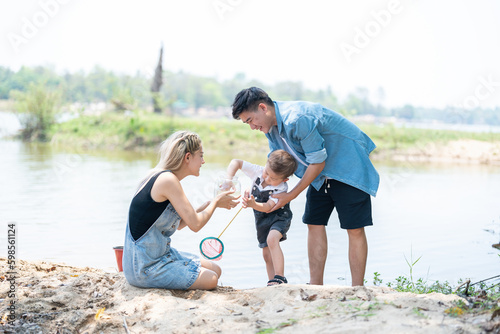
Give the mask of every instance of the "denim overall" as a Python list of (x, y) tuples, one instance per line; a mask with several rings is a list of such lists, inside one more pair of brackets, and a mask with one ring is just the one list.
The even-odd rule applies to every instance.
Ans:
[(126, 232), (122, 264), (124, 274), (129, 284), (139, 287), (146, 288), (187, 289), (197, 280), (200, 270), (200, 262), (199, 257), (192, 254), (177, 251), (176, 249), (170, 247), (171, 237), (179, 225), (181, 219), (170, 202), (167, 207), (147, 232), (137, 240), (133, 240), (128, 221)]
[[(281, 241), (286, 240), (286, 233), (291, 225), (292, 213), (288, 202), (285, 206), (270, 213), (262, 212), (254, 210), (255, 221), (257, 232), (257, 236), (259, 243), (259, 247), (262, 248), (267, 247), (267, 242), (266, 240), (270, 230), (275, 229), (279, 231), (282, 235)], [(259, 176), (254, 183), (252, 190), (252, 194), (254, 197), (256, 202), (261, 203), (266, 203), (271, 195), (273, 194), (274, 190), (269, 190), (261, 191), (258, 187), (261, 181)]]

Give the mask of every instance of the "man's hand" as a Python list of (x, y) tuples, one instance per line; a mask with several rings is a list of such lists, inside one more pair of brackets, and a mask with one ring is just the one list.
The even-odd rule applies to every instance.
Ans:
[(292, 200), (294, 199), (294, 196), (290, 193), (283, 193), (285, 192), (274, 195), (273, 195), (270, 197), (278, 199), (278, 201), (268, 212), (268, 213), (276, 210), (279, 209), (284, 206)]
[(269, 212), (276, 210), (282, 207), (298, 196), (305, 189), (309, 186), (312, 182), (321, 172), (325, 165), (325, 161), (321, 162), (323, 163), (311, 164), (307, 167), (306, 171), (303, 176), (300, 180), (290, 192), (286, 193), (280, 193), (272, 196), (273, 198), (277, 198), (278, 202)]

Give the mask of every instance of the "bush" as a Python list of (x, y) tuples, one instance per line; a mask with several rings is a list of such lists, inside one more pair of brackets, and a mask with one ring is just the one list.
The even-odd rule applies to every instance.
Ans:
[(35, 140), (46, 141), (48, 138), (48, 133), (50, 129), (55, 123), (61, 99), (61, 94), (57, 91), (52, 91), (46, 88), (44, 84), (31, 84), (26, 92), (16, 91), (11, 91), (10, 96), (15, 102), (14, 107), (22, 127), (21, 134), (22, 139), (26, 141), (31, 141)]

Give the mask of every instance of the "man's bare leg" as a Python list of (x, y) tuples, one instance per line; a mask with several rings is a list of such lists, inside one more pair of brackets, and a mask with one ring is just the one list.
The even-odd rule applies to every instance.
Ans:
[(352, 286), (364, 286), (364, 278), (366, 267), (367, 258), (368, 250), (368, 246), (364, 228), (360, 228), (356, 229), (347, 230), (348, 234), (349, 242), (349, 261), (351, 273), (352, 282)]
[(308, 225), (308, 255), (309, 259), (310, 279), (310, 284), (319, 285), (323, 285), (323, 279), (326, 260), (327, 256), (328, 246), (326, 231), (325, 226), (321, 225)]

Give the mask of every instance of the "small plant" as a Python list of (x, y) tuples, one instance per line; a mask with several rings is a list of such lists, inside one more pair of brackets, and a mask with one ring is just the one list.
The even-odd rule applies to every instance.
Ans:
[(449, 315), (455, 317), (456, 317), (460, 316), (464, 314), (464, 310), (462, 307), (456, 306), (455, 307), (451, 307), (445, 310), (444, 312)]
[(415, 285), (413, 279), (413, 268), (417, 262), (421, 259), (422, 256), (420, 256), (417, 260), (413, 261), (412, 250), (411, 248), (410, 260), (409, 262), (405, 255), (404, 256), (407, 263), (409, 267), (410, 275), (410, 280), (413, 290), (415, 287)]
[[(364, 317), (367, 318), (375, 315), (374, 311), (379, 309), (381, 305), (377, 301), (373, 303), (363, 301), (360, 304), (356, 305), (348, 304), (342, 306), (346, 307), (349, 313), (356, 313), (352, 316), (360, 317)], [(357, 299), (352, 299), (355, 300)]]
[(413, 312), (416, 313), (414, 314), (421, 318), (424, 318), (425, 319), (429, 317), (427, 316), (423, 313), (422, 314), (422, 309), (418, 307), (414, 307), (416, 308), (413, 308)]
[(257, 332), (257, 334), (271, 334), (276, 332), (276, 329), (274, 328), (265, 328), (267, 329), (262, 329)]
[(322, 305), (324, 306), (319, 306), (316, 308), (317, 312), (309, 311), (310, 315), (309, 314), (309, 318), (317, 318), (329, 315), (330, 314), (327, 310), (328, 305)]
[[(411, 250), (410, 259), (409, 261), (405, 255), (405, 260), (409, 268), (409, 277), (401, 276), (397, 277), (394, 282), (387, 283), (387, 286), (395, 289), (400, 292), (409, 292), (421, 294), (431, 293), (433, 292), (449, 294), (452, 293), (452, 288), (448, 281), (442, 282), (438, 281), (438, 280), (430, 284), (429, 284), (427, 280), (420, 278), (415, 281), (414, 279), (413, 272), (414, 267), (422, 257), (421, 255), (417, 260), (413, 260), (413, 255)], [(375, 273), (374, 284), (376, 279), (377, 281), (380, 275), (377, 273)]]
[(395, 282), (390, 282), (386, 285), (400, 292), (408, 292), (420, 294), (425, 294), (434, 292), (439, 293), (450, 294), (453, 290), (449, 282), (445, 281), (445, 282), (436, 281), (431, 284), (421, 278), (419, 278), (416, 282), (412, 282), (408, 277), (400, 276), (395, 279)]
[(383, 282), (383, 281), (380, 277), (380, 273), (376, 272), (374, 272), (374, 274), (373, 285), (378, 286), (380, 286)]
[(277, 327), (269, 328), (262, 329), (257, 332), (257, 334), (268, 334), (275, 333), (276, 331), (285, 327), (291, 326), (298, 322), (298, 320), (294, 319), (288, 319), (288, 321), (286, 322), (280, 323)]

